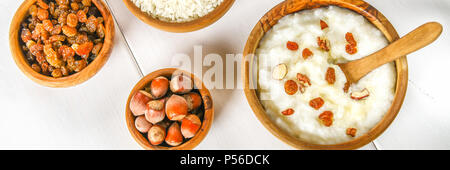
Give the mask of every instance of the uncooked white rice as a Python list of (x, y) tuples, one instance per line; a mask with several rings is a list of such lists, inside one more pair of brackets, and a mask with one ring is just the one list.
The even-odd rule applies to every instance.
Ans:
[(206, 15), (212, 11), (224, 1), (222, 0), (132, 0), (136, 6), (140, 8), (142, 11), (147, 13), (157, 19), (169, 22), (178, 22), (178, 23), (191, 21)]

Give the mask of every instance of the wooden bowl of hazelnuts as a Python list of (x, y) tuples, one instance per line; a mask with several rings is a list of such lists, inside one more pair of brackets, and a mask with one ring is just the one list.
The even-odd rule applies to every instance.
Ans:
[(211, 95), (209, 91), (202, 82), (191, 73), (181, 70), (173, 68), (158, 70), (147, 75), (137, 83), (129, 95), (126, 107), (126, 120), (129, 131), (139, 145), (148, 150), (190, 150), (197, 146), (206, 136), (212, 124), (214, 115), (214, 108)]

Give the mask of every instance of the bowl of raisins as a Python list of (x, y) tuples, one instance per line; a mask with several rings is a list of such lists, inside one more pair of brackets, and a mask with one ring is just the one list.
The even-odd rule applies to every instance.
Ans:
[(111, 14), (105, 3), (101, 0), (25, 0), (15, 14), (10, 27), (10, 46), (13, 57), (17, 65), (27, 77), (39, 84), (50, 87), (68, 87), (77, 85), (86, 81), (92, 77), (101, 69), (108, 59), (112, 50), (114, 35), (114, 22)]

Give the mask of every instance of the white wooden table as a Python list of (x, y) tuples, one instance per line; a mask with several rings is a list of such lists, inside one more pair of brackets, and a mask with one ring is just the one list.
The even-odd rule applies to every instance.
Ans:
[[(171, 67), (172, 56), (178, 53), (193, 55), (195, 45), (203, 46), (203, 54), (218, 53), (225, 59), (225, 54), (241, 53), (250, 31), (261, 16), (282, 0), (238, 0), (226, 15), (216, 23), (202, 30), (183, 34), (167, 33), (146, 25), (129, 12), (121, 0), (106, 0), (116, 20), (116, 36), (114, 49), (109, 60), (101, 71), (90, 80), (79, 86), (63, 89), (56, 89), (43, 87), (31, 81), (17, 68), (10, 54), (8, 39), (9, 26), (13, 15), (23, 1), (11, 0), (1, 0), (0, 5), (0, 51), (4, 54), (0, 58), (0, 149), (141, 149), (128, 132), (125, 122), (124, 110), (129, 91), (142, 76), (161, 68)], [(402, 108), (397, 118), (389, 128), (377, 140), (361, 149), (450, 149), (450, 112), (448, 101), (450, 94), (449, 67), (450, 59), (448, 52), (450, 45), (450, 35), (447, 29), (450, 25), (450, 0), (367, 0), (382, 12), (392, 23), (401, 35), (428, 21), (438, 21), (444, 25), (444, 31), (440, 39), (430, 46), (409, 56), (409, 88)], [(209, 134), (196, 149), (293, 149), (270, 134), (256, 118), (249, 107), (241, 87), (236, 90), (211, 90), (216, 110), (215, 120)]]

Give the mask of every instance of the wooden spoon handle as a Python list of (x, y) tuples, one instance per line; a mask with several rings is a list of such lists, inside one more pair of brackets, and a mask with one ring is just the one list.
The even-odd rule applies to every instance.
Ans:
[(438, 38), (442, 32), (442, 25), (436, 22), (431, 22), (423, 25), (419, 27), (405, 36), (379, 51), (366, 57), (347, 63), (339, 65), (347, 76), (348, 81), (354, 83), (373, 70), (385, 64), (393, 61), (418, 50), (430, 44)]

